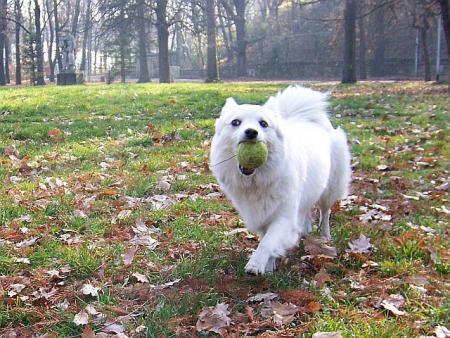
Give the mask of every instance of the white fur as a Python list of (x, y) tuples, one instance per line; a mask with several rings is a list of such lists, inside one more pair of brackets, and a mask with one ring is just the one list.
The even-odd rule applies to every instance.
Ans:
[[(228, 98), (216, 123), (216, 132), (213, 138), (210, 161), (212, 171), (226, 195), (237, 209), (249, 230), (258, 233), (261, 239), (259, 245), (246, 266), (248, 272), (258, 274), (274, 271), (276, 257), (284, 255), (286, 251), (296, 245), (300, 237), (311, 231), (311, 211), (315, 204), (319, 207), (321, 214), (320, 226), (322, 236), (330, 239), (329, 218), (331, 206), (338, 200), (346, 196), (351, 177), (350, 156), (345, 133), (339, 128), (334, 130), (327, 116), (328, 102), (327, 95), (310, 89), (297, 86), (292, 86), (268, 100), (263, 106), (246, 104), (238, 105), (233, 98)], [(244, 132), (248, 127), (258, 131), (257, 139), (267, 144), (269, 152), (268, 161), (248, 176), (242, 174), (235, 156), (238, 145), (245, 137)], [(242, 124), (236, 127), (230, 124), (235, 119), (239, 119)], [(269, 126), (263, 129), (260, 124), (260, 120), (265, 120)]]

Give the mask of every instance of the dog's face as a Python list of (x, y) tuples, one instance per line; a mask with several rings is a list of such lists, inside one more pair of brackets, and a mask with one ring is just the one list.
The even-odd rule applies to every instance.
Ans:
[[(216, 122), (216, 137), (220, 139), (221, 145), (226, 148), (235, 153), (238, 147), (239, 143), (246, 141), (260, 141), (267, 145), (269, 152), (269, 160), (272, 150), (280, 143), (282, 138), (279, 126), (279, 114), (267, 104), (262, 106), (246, 104), (241, 105), (237, 104), (233, 98), (228, 98), (222, 110), (221, 115)], [(240, 168), (242, 173), (246, 175), (244, 168)]]

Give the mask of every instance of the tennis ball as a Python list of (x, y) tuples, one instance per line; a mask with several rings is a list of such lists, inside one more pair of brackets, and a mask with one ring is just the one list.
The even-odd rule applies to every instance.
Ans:
[(238, 147), (237, 158), (239, 163), (243, 168), (250, 169), (255, 169), (259, 167), (266, 162), (268, 155), (268, 150), (266, 144), (262, 142), (241, 142)]

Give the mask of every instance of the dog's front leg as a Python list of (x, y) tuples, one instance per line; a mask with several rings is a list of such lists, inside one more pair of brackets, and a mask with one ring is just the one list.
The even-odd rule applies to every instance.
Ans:
[(298, 229), (295, 225), (295, 218), (290, 218), (280, 217), (270, 224), (264, 237), (262, 238), (258, 247), (251, 257), (245, 268), (248, 273), (257, 274), (263, 274), (267, 272), (272, 272), (275, 268), (275, 262), (276, 258), (285, 254), (287, 250), (296, 245), (299, 236)]

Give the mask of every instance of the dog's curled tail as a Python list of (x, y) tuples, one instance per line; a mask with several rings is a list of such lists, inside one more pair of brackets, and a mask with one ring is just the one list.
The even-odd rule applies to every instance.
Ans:
[(302, 120), (317, 123), (328, 129), (332, 128), (327, 115), (329, 105), (328, 98), (328, 93), (324, 93), (308, 88), (296, 85), (298, 86), (290, 86), (273, 97), (269, 98), (265, 105), (268, 108), (279, 112), (284, 118), (289, 119)]

